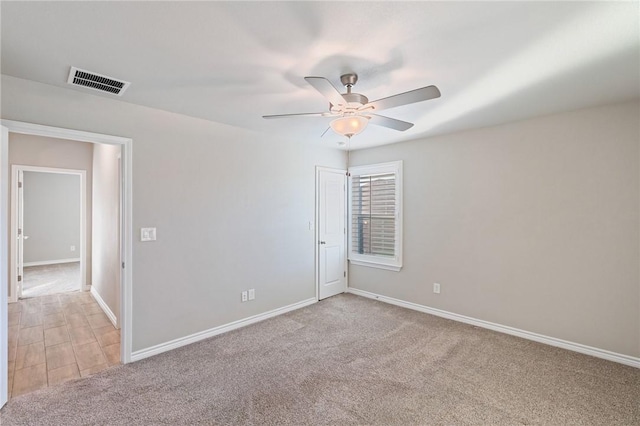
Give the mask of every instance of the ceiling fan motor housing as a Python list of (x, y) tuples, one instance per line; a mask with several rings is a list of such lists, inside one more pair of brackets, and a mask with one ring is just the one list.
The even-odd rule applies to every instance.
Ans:
[[(362, 94), (354, 93), (346, 93), (341, 95), (347, 102), (344, 107), (351, 108), (358, 108), (368, 103), (368, 98)], [(334, 110), (334, 105), (330, 103), (330, 110)]]

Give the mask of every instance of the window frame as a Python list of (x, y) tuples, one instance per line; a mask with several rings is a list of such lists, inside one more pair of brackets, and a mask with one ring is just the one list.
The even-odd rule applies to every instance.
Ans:
[[(348, 223), (347, 227), (348, 237), (348, 258), (349, 264), (384, 269), (394, 271), (400, 271), (403, 265), (402, 250), (402, 235), (403, 237), (402, 210), (403, 164), (402, 160), (397, 161), (367, 165), (348, 167)], [(361, 254), (353, 251), (353, 243), (352, 226), (353, 219), (352, 196), (353, 198), (352, 187), (353, 183), (352, 176), (380, 174), (395, 173), (395, 238), (394, 257), (388, 257), (370, 254)]]

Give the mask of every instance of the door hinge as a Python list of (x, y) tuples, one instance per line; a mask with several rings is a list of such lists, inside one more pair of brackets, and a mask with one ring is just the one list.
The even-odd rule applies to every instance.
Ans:
[(346, 271), (344, 271), (344, 276), (346, 279)]
[(18, 235), (19, 237), (22, 233), (22, 229), (20, 227), (18, 230)]
[(18, 188), (22, 188), (23, 184), (22, 182), (18, 182)]
[(20, 275), (18, 275), (17, 281), (20, 282), (22, 281), (22, 276)]
[(125, 264), (123, 261), (122, 263), (122, 267), (124, 270), (125, 266)]

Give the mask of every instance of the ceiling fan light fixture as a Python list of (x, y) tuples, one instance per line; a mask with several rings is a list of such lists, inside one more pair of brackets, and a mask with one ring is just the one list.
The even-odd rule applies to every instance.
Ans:
[(365, 129), (368, 124), (369, 120), (366, 116), (355, 115), (353, 116), (349, 116), (341, 117), (331, 121), (330, 126), (334, 132), (340, 135), (345, 136), (349, 138), (360, 133)]

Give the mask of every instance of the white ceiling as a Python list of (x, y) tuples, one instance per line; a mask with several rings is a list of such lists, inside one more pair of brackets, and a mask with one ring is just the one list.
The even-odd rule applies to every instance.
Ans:
[(367, 95), (371, 100), (433, 84), (441, 89), (442, 98), (383, 111), (384, 115), (415, 123), (414, 127), (404, 133), (372, 125), (350, 142), (354, 149), (514, 121), (534, 116), (640, 98), (640, 48), (639, 3), (525, 2), (258, 2), (1, 2), (2, 74), (64, 87), (71, 65), (132, 82), (121, 100), (245, 128), (286, 139), (333, 146), (341, 139), (330, 132), (320, 139), (331, 118), (262, 119), (261, 115), (324, 111), (328, 106), (323, 97), (304, 81), (303, 76), (325, 76), (340, 89), (339, 75), (355, 71), (361, 78), (353, 91)]

